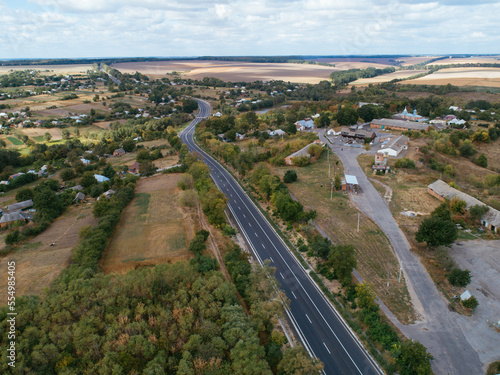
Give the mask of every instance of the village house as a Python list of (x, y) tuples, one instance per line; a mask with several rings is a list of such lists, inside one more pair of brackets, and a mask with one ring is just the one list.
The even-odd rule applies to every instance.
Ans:
[(273, 136), (281, 136), (286, 135), (286, 132), (280, 129), (276, 129), (278, 130), (274, 130), (270, 132), (269, 131), (269, 135), (272, 137)]
[(301, 131), (313, 129), (315, 128), (314, 123), (314, 121), (310, 118), (305, 118), (304, 120), (300, 120), (294, 123), (297, 129), (297, 131)]
[(456, 197), (466, 203), (466, 209), (468, 210), (472, 207), (477, 205), (480, 206), (485, 206), (489, 208), (488, 212), (481, 217), (480, 221), (483, 226), (496, 233), (500, 226), (500, 211), (497, 210), (487, 205), (475, 198), (452, 187), (442, 180), (438, 179), (433, 183), (428, 186), (428, 193), (442, 201), (450, 200)]
[(123, 148), (119, 148), (115, 150), (114, 149), (113, 156), (115, 156), (116, 157), (125, 154), (125, 150)]
[(135, 163), (129, 166), (128, 171), (129, 173), (134, 174), (139, 174), (140, 168), (140, 164), (139, 162), (135, 162)]
[(371, 142), (376, 136), (376, 133), (370, 129), (371, 130), (366, 130), (355, 126), (350, 128), (346, 127), (343, 127), (340, 132), (342, 137), (353, 139), (362, 140), (363, 142), (365, 138), (370, 138)]
[(375, 158), (374, 163), (372, 166), (373, 174), (375, 174), (380, 171), (385, 173), (386, 174), (390, 171), (390, 167), (387, 164), (387, 155), (383, 153), (379, 152), (378, 151), (375, 155)]

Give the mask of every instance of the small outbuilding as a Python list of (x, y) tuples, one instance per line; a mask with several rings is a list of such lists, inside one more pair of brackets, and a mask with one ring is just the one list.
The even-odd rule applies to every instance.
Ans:
[(342, 191), (346, 191), (353, 192), (357, 191), (359, 185), (356, 176), (352, 175), (345, 175), (345, 177), (342, 177), (341, 182), (341, 187)]
[(119, 148), (115, 150), (114, 149), (113, 156), (115, 156), (116, 157), (125, 154), (125, 150), (123, 148)]

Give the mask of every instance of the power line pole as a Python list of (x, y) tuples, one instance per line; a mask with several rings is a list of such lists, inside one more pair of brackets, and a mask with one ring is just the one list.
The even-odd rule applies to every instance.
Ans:
[(359, 211), (358, 213), (357, 227), (357, 231), (359, 234), (359, 220), (360, 216), (359, 215)]

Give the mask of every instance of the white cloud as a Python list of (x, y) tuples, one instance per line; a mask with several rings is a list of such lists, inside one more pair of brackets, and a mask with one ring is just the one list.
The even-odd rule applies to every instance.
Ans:
[(399, 54), (438, 53), (495, 53), (492, 48), (499, 45), (499, 33), (495, 17), (500, 13), (500, 1), (420, 0), (416, 1), (348, 0), (231, 0), (171, 0), (167, 1), (147, 0), (21, 0), (13, 6), (0, 0), (0, 22), (4, 36), (0, 42), (0, 58), (19, 57), (137, 56), (236, 55), (316, 54)]

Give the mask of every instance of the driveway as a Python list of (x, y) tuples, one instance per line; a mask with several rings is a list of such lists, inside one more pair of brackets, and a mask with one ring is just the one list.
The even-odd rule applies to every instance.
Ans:
[(324, 129), (317, 131), (321, 141), (325, 142), (340, 159), (343, 164), (345, 174), (356, 175), (361, 192), (351, 195), (351, 199), (361, 211), (373, 220), (384, 232), (389, 239), (402, 266), (408, 289), (415, 309), (420, 318), (416, 323), (408, 326), (403, 325), (392, 316), (392, 321), (406, 336), (419, 341), (428, 348), (429, 352), (434, 356), (433, 371), (437, 374), (463, 374), (470, 375), (483, 373), (481, 362), (479, 356), (469, 343), (457, 322), (459, 315), (449, 311), (447, 302), (441, 295), (417, 256), (411, 251), (411, 247), (405, 236), (397, 224), (385, 202), (370, 182), (357, 161), (357, 156), (366, 151), (364, 149), (348, 147), (332, 144), (324, 137)]

